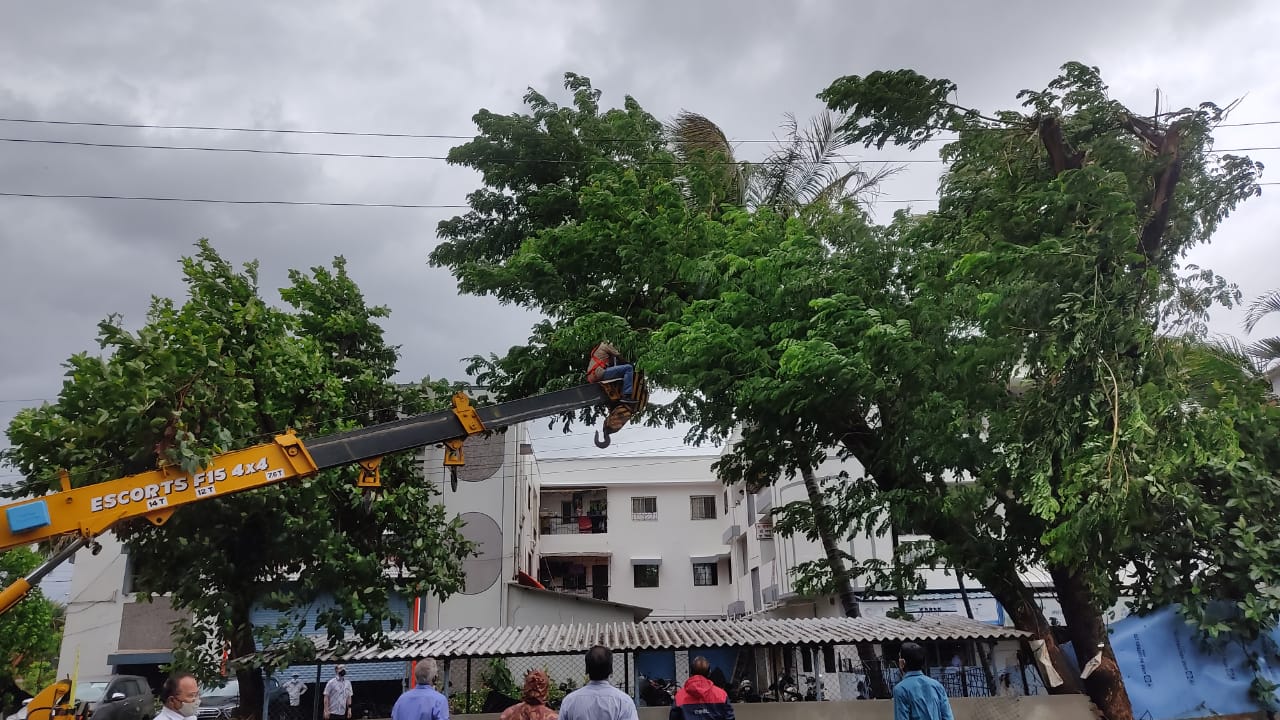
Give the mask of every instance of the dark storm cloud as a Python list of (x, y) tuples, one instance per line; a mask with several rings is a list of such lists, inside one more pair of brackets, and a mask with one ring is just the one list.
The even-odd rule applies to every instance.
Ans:
[[(1097, 64), (1125, 102), (1148, 104), (1157, 85), (1178, 104), (1250, 95), (1241, 119), (1279, 119), (1275, 11), (1265, 4), (1076, 2), (1068, 12), (1047, 3), (845, 2), (830, 0), (777, 3), (749, 2), (354, 4), (212, 2), (20, 3), (8, 7), (0, 31), (0, 117), (470, 134), (475, 110), (516, 111), (528, 85), (566, 102), (560, 82), (567, 69), (590, 75), (611, 106), (630, 93), (660, 119), (686, 108), (710, 115), (735, 139), (769, 138), (787, 110), (803, 119), (821, 107), (814, 95), (839, 75), (906, 66), (959, 83), (961, 102), (989, 108), (1010, 106), (1017, 89), (1043, 86), (1063, 61), (1077, 59)], [(289, 268), (309, 268), (342, 253), (371, 302), (390, 306), (389, 339), (404, 346), (403, 376), (461, 376), (463, 355), (503, 351), (524, 338), (533, 316), (486, 299), (459, 296), (447, 272), (425, 266), (436, 223), (457, 210), (231, 206), (111, 201), (0, 198), (0, 300), (8, 310), (0, 333), (0, 399), (56, 396), (64, 357), (92, 349), (96, 322), (118, 311), (132, 327), (140, 323), (151, 295), (181, 296), (178, 260), (203, 236), (234, 262), (260, 259), (265, 294), (274, 300)], [(474, 174), (436, 161), (370, 160), (0, 144), (0, 191), (182, 196), (218, 198), (454, 204), (478, 184)], [(443, 155), (455, 141), (242, 134), (0, 124), (0, 137), (351, 152)], [(1276, 286), (1271, 235), (1280, 218), (1270, 195), (1247, 206), (1197, 262), (1218, 268), (1252, 295)], [(915, 165), (885, 186), (889, 198), (931, 197), (939, 167)], [(1225, 136), (1277, 146), (1280, 128)], [(1220, 330), (1236, 330), (1239, 315), (1226, 315)], [(745, 158), (765, 152), (760, 144), (744, 144)], [(0, 403), (0, 422), (17, 404)]]

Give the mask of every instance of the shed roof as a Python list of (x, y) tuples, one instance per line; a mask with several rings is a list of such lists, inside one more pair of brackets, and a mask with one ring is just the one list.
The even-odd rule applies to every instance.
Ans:
[(394, 632), (387, 634), (391, 644), (387, 649), (361, 648), (339, 657), (321, 648), (316, 661), (365, 662), (414, 659), (423, 657), (452, 658), (544, 655), (578, 653), (598, 644), (622, 651), (748, 646), (821, 645), (895, 641), (972, 640), (1017, 639), (1030, 634), (1011, 628), (987, 624), (952, 615), (939, 614), (912, 621), (883, 618), (844, 618), (659, 621), (635, 623), (589, 623), (511, 627), (468, 628)]

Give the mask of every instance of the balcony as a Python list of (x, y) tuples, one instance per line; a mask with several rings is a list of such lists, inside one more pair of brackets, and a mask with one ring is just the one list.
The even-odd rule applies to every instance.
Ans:
[(600, 488), (583, 489), (543, 490), (539, 505), (539, 530), (544, 535), (602, 534), (607, 532), (608, 507), (605, 491)]
[(580, 555), (578, 556), (558, 556), (542, 558), (538, 579), (548, 590), (601, 600), (609, 600), (609, 556), (593, 555)]
[(603, 515), (581, 515), (579, 516), (541, 516), (540, 521), (540, 532), (544, 535), (600, 534), (607, 532), (607, 517)]

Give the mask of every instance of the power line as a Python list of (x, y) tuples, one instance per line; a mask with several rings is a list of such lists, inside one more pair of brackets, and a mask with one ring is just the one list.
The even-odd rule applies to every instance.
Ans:
[[(95, 127), (132, 129), (178, 130), (278, 134), (398, 138), (468, 140), (477, 138), (477, 134), (408, 133), (404, 132), (328, 130), (199, 125), (177, 125), (54, 120), (27, 118), (0, 118), (0, 122), (27, 124)], [(1220, 123), (1215, 127), (1238, 127), (1272, 125), (1280, 125), (1280, 120), (1231, 123)], [(740, 139), (729, 141), (733, 143), (765, 143), (778, 142), (773, 139)], [(605, 142), (650, 142), (644, 139), (604, 139)], [(934, 138), (933, 141), (947, 141), (951, 138)]]
[(447, 160), (447, 156), (431, 155), (411, 155), (331, 152), (317, 151), (301, 151), (247, 148), (139, 144), (119, 143), (106, 143), (83, 141), (19, 138), (0, 138), (0, 142), (41, 144), (126, 149), (142, 149), (221, 152), (303, 156), (408, 160), (433, 160), (440, 161)]
[[(447, 156), (435, 155), (356, 153), (267, 149), (174, 145), (115, 143), (45, 139), (0, 137), (0, 142), (107, 148), (241, 153), (271, 155), (374, 159), (447, 161)], [(611, 162), (610, 158), (584, 159), (534, 158), (491, 158), (490, 161), (510, 163), (586, 164)], [(831, 161), (848, 164), (872, 163), (899, 163), (904, 164), (941, 163), (939, 159), (859, 160), (839, 156), (839, 160)], [(625, 162), (634, 165), (667, 165), (678, 164), (677, 160), (633, 160)], [(709, 161), (705, 164), (738, 164), (730, 161)]]
[(470, 205), (448, 204), (376, 203), (272, 200), (245, 200), (148, 196), (136, 196), (84, 194), (38, 193), (12, 192), (0, 192), (0, 197), (80, 199), (124, 200), (197, 203), (257, 205), (315, 206), (429, 209), (467, 209)]
[[(249, 154), (367, 159), (448, 161), (448, 156), (434, 155), (332, 152), (330, 151), (308, 151), (250, 148), (95, 142), (34, 138), (18, 138), (0, 137), (0, 142), (20, 144), (38, 144), (119, 149), (134, 149), (238, 153)], [(612, 162), (609, 158), (584, 159), (528, 158), (511, 157), (507, 158), (487, 158), (491, 162), (513, 163), (588, 164)], [(829, 162), (854, 165), (868, 163), (899, 164), (943, 164), (943, 159), (856, 159), (841, 155)], [(1206, 151), (1214, 154), (1235, 152), (1280, 150), (1280, 146), (1255, 146)], [(680, 161), (674, 160), (627, 160), (626, 165), (673, 165)], [(738, 165), (737, 161), (708, 161), (704, 164)]]
[[(417, 209), (470, 209), (470, 205), (460, 204), (423, 204), (401, 203), (351, 202), (267, 200), (242, 200), (211, 198), (195, 198), (152, 196), (136, 196), (89, 194), (40, 193), (0, 191), (0, 197), (48, 199), (87, 199), (129, 201), (175, 202), (193, 203), (273, 206), (304, 206)], [(937, 202), (939, 198), (926, 198), (894, 199), (868, 199), (869, 206), (879, 203), (892, 204), (901, 204)], [(1280, 185), (1280, 181), (1256, 183), (1260, 186), (1269, 186)], [(26, 400), (12, 400), (0, 402), (32, 402), (41, 400), (37, 398)]]

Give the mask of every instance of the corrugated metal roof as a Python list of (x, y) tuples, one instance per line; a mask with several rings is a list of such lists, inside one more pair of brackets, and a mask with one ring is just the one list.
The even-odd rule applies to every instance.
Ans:
[(424, 631), (401, 631), (388, 633), (389, 649), (366, 648), (337, 657), (322, 649), (317, 661), (365, 662), (414, 659), (424, 657), (449, 658), (545, 655), (578, 653), (598, 644), (620, 651), (746, 646), (817, 645), (894, 641), (1018, 639), (1030, 635), (1022, 631), (983, 623), (956, 616), (936, 615), (913, 621), (879, 618), (756, 619), (748, 620), (661, 621), (634, 623), (592, 623), (511, 627), (467, 628)]

